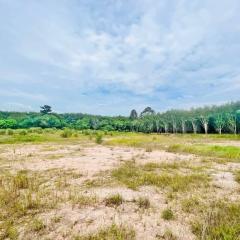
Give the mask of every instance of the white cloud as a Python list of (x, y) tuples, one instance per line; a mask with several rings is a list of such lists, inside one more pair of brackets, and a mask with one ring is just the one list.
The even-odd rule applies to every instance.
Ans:
[(0, 96), (3, 97), (14, 97), (30, 100), (47, 101), (47, 97), (41, 94), (37, 94), (26, 92), (21, 91), (17, 90), (8, 90), (0, 89)]
[[(11, 40), (8, 47), (11, 56), (12, 70), (17, 72), (19, 76), (27, 76), (26, 81), (45, 84), (56, 90), (53, 95), (58, 93), (56, 89), (69, 89), (74, 88), (80, 91), (97, 91), (101, 87), (117, 90), (128, 91), (135, 95), (141, 95), (147, 102), (157, 105), (157, 101), (163, 101), (167, 107), (174, 107), (180, 102), (183, 106), (185, 100), (189, 101), (188, 96), (198, 96), (199, 103), (205, 101), (212, 102), (222, 100), (227, 101), (237, 97), (234, 86), (239, 86), (239, 73), (240, 35), (239, 16), (240, 4), (238, 0), (189, 1), (185, 0), (173, 1), (134, 0), (130, 1), (100, 2), (90, 1), (86, 4), (73, 1), (53, 1), (29, 2), (27, 7), (22, 3), (14, 1), (4, 3), (7, 9), (2, 18), (8, 19), (5, 25), (0, 27)], [(29, 96), (40, 100), (45, 100), (40, 91), (39, 95)], [(8, 17), (17, 11), (16, 19)], [(12, 96), (21, 95), (21, 92), (13, 92)], [(45, 95), (51, 95), (44, 88)], [(4, 48), (0, 40), (0, 49)], [(231, 83), (232, 88), (225, 88)], [(224, 91), (224, 97), (220, 97)], [(23, 94), (22, 98), (28, 96)], [(213, 93), (215, 97), (211, 97)]]

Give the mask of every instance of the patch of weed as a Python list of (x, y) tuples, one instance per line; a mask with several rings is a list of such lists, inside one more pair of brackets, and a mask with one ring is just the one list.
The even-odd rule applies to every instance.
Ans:
[(135, 231), (132, 229), (122, 226), (117, 226), (116, 224), (112, 224), (111, 226), (105, 229), (101, 229), (98, 233), (85, 236), (75, 236), (74, 240), (116, 240), (134, 240), (135, 238)]
[(206, 207), (204, 212), (199, 216), (197, 217), (201, 219), (195, 220), (192, 224), (192, 229), (193, 233), (197, 235), (198, 239), (211, 239), (228, 240), (232, 240), (239, 239), (240, 229), (240, 203), (229, 203), (218, 201), (220, 202), (215, 202), (211, 204), (207, 209)]
[(173, 211), (169, 208), (165, 209), (162, 211), (161, 217), (165, 220), (170, 220), (174, 219), (174, 215)]
[(120, 206), (123, 202), (124, 201), (122, 196), (118, 193), (113, 195), (112, 195), (106, 198), (105, 201), (106, 206)]
[(129, 162), (124, 164), (118, 168), (113, 170), (112, 175), (115, 179), (129, 187), (129, 188), (136, 189), (140, 186), (147, 185), (152, 185), (163, 188), (167, 187), (175, 191), (183, 191), (188, 190), (192, 187), (199, 187), (208, 184), (209, 178), (206, 174), (191, 174), (187, 175), (175, 174), (170, 174), (166, 173), (158, 174), (154, 172), (145, 171), (140, 167), (133, 163)]
[(147, 209), (150, 208), (151, 205), (149, 199), (145, 197), (139, 197), (139, 198), (135, 200), (139, 208), (143, 209)]

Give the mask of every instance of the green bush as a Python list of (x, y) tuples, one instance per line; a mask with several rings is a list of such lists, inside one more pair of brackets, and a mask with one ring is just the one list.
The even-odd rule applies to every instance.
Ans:
[(100, 135), (99, 133), (96, 137), (95, 143), (96, 142), (97, 144), (101, 144), (103, 141), (101, 133)]
[(72, 130), (65, 128), (61, 134), (61, 137), (66, 138), (67, 138), (71, 137), (73, 133), (72, 134)]
[(13, 135), (14, 133), (15, 132), (11, 129), (7, 129), (7, 132), (6, 130), (7, 135)]
[(164, 220), (172, 220), (174, 217), (173, 211), (171, 209), (167, 208), (168, 209), (163, 210), (162, 215), (161, 215)]
[(0, 135), (5, 135), (6, 133), (6, 131), (4, 130), (0, 130)]
[(21, 130), (20, 132), (19, 130), (19, 135), (23, 136), (27, 135), (27, 131), (25, 130)]

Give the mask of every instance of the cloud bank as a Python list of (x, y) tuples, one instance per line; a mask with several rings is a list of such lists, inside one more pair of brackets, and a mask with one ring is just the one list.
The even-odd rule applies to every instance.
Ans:
[(0, 0), (0, 54), (0, 109), (13, 110), (30, 110), (38, 110), (40, 104), (52, 104), (56, 111), (63, 112), (84, 112), (109, 115), (122, 114), (127, 115), (132, 108), (141, 109), (149, 104), (159, 112), (171, 108), (187, 108), (200, 105), (221, 103), (226, 101), (239, 100), (240, 82), (240, 17), (239, 13), (240, 5), (239, 0), (205, 0), (201, 1), (173, 0), (156, 1), (152, 0), (79, 0), (44, 1), (30, 0)]

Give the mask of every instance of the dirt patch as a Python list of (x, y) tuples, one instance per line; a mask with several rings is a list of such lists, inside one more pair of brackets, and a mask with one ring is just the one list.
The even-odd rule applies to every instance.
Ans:
[[(171, 169), (171, 174), (179, 173), (188, 174), (199, 171), (202, 166), (201, 172), (205, 170), (204, 162), (199, 158), (190, 154), (178, 154), (155, 150), (148, 152), (144, 149), (125, 147), (113, 147), (91, 144), (69, 144), (65, 145), (64, 144), (30, 144), (8, 145), (1, 147), (0, 158), (5, 159), (1, 165), (1, 169), (7, 166), (13, 171), (24, 170), (43, 172), (53, 169), (63, 170), (62, 175), (67, 170), (75, 171), (82, 174), (79, 178), (70, 177), (62, 180), (63, 189), (58, 189), (59, 193), (71, 187), (77, 187), (78, 193), (82, 193), (89, 196), (95, 196), (98, 200), (95, 205), (87, 204), (83, 206), (71, 204), (70, 200), (60, 204), (56, 209), (47, 211), (38, 215), (44, 222), (46, 227), (42, 233), (41, 237), (52, 239), (72, 239), (76, 235), (90, 234), (96, 232), (100, 229), (105, 228), (113, 223), (130, 226), (135, 230), (137, 239), (162, 239), (165, 231), (169, 230), (180, 240), (189, 240), (196, 239), (191, 231), (190, 220), (181, 210), (180, 201), (185, 195), (196, 194), (201, 195), (200, 189), (193, 189), (192, 193), (182, 193), (182, 195), (165, 191), (159, 188), (148, 186), (142, 186), (136, 191), (127, 188), (123, 186), (111, 185), (104, 185), (97, 187), (81, 188), (83, 181), (96, 179), (96, 175), (104, 174), (113, 169), (118, 167), (126, 161), (131, 161), (137, 164), (156, 163), (168, 163), (181, 162), (184, 164), (178, 170), (173, 167)], [(214, 190), (220, 198), (233, 192), (239, 196), (236, 190), (239, 188), (239, 184), (234, 180), (233, 170), (240, 167), (237, 163), (218, 164), (214, 162), (206, 171), (210, 173), (213, 179), (211, 183), (217, 187)], [(118, 194), (123, 198), (123, 203), (118, 206), (107, 206), (105, 200), (107, 197)], [(169, 207), (173, 212), (174, 218), (169, 221), (161, 217), (162, 211)], [(20, 235), (20, 239), (39, 239), (39, 235), (30, 233), (26, 236), (26, 232), (22, 231)], [(138, 198), (148, 199), (150, 206), (142, 209), (137, 202)], [(191, 168), (184, 169), (184, 167), (187, 162), (191, 162)], [(167, 196), (168, 193), (173, 194), (175, 197)]]
[(238, 184), (235, 180), (233, 174), (230, 172), (218, 172), (213, 174), (214, 179), (214, 183), (217, 187), (222, 188), (228, 190), (233, 190), (238, 188)]

